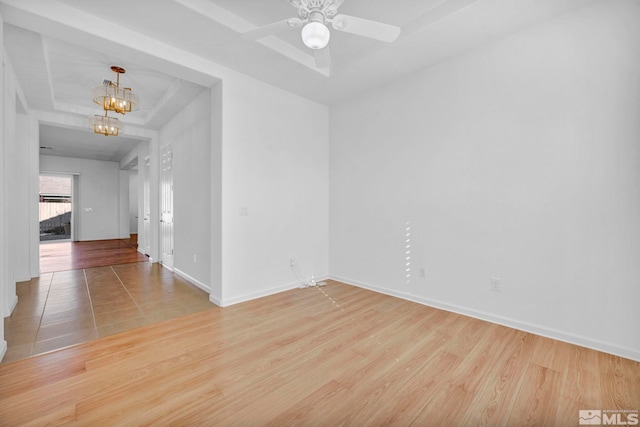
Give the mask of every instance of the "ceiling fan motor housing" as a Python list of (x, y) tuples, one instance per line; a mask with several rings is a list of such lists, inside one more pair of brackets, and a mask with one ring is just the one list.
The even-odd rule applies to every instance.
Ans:
[(301, 20), (311, 22), (320, 22), (324, 24), (326, 20), (331, 19), (337, 14), (337, 10), (342, 2), (341, 0), (289, 0), (292, 5), (298, 9), (298, 15)]

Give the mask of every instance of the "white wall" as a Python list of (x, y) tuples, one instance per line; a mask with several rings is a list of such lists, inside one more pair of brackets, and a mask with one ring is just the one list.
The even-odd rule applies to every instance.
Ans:
[(219, 82), (210, 88), (211, 127), (210, 132), (211, 137), (210, 178), (210, 258), (209, 266), (210, 278), (210, 300), (221, 306), (223, 293), (222, 284), (222, 262), (223, 258), (222, 249), (222, 164), (223, 116), (222, 112), (223, 106), (223, 83)]
[[(252, 79), (234, 75), (224, 80), (222, 84), (221, 124), (222, 130), (221, 164), (222, 202), (222, 276), (221, 295), (211, 294), (212, 301), (226, 305), (297, 286), (304, 279), (327, 276), (328, 269), (328, 108)], [(290, 269), (289, 258), (296, 257), (299, 268), (297, 275)], [(247, 215), (241, 215), (241, 207), (246, 209)]]
[[(0, 310), (3, 310), (3, 318), (6, 301), (6, 290), (8, 285), (8, 281), (6, 273), (8, 264), (8, 259), (7, 255), (8, 251), (7, 224), (6, 216), (8, 206), (4, 182), (6, 182), (8, 177), (6, 170), (4, 161), (0, 161), (0, 177), (3, 183), (0, 186)], [(3, 38), (3, 22), (1, 14), (0, 17), (0, 62), (3, 64), (0, 67), (0, 118), (3, 118), (0, 122), (0, 153), (5, 160), (6, 147), (5, 132), (4, 107), (6, 95), (4, 86), (5, 74), (4, 58), (5, 56)], [(4, 355), (7, 349), (7, 343), (4, 337), (4, 321), (0, 323), (0, 361)]]
[[(599, 2), (415, 74), (331, 109), (330, 270), (333, 276), (352, 283), (630, 357), (640, 360), (640, 263), (640, 3), (636, 1)], [(490, 292), (490, 277), (501, 277), (502, 292)], [(426, 278), (419, 277), (420, 267), (426, 267)]]
[(119, 170), (119, 237), (125, 239), (130, 238), (130, 234), (129, 203), (130, 193), (129, 189), (130, 185), (129, 180), (129, 170)]
[(162, 128), (159, 134), (159, 144), (161, 148), (168, 144), (172, 144), (173, 154), (174, 208), (174, 270), (191, 280), (206, 290), (210, 290), (210, 271), (209, 267), (210, 253), (210, 159), (211, 131), (210, 95), (207, 89)]
[(29, 173), (28, 117), (24, 114), (15, 114), (15, 106), (14, 108), (13, 120), (6, 122), (15, 124), (13, 138), (7, 142), (7, 152), (7, 173), (14, 178), (7, 182), (8, 186), (7, 190), (10, 202), (8, 212), (10, 240), (10, 267), (12, 280), (17, 282), (30, 280), (30, 254), (29, 237), (30, 229), (29, 216), (24, 214), (29, 211), (31, 194), (30, 189)]
[(23, 237), (29, 233), (29, 221), (23, 210), (29, 207), (29, 148), (28, 141), (29, 123), (26, 102), (12, 66), (7, 56), (2, 51), (3, 61), (2, 95), (0, 101), (3, 105), (1, 117), (5, 124), (2, 128), (3, 149), (2, 153), (3, 173), (2, 177), (3, 197), (6, 201), (3, 207), (4, 225), (6, 232), (3, 242), (5, 251), (4, 260), (6, 264), (0, 271), (0, 275), (3, 279), (3, 284), (0, 288), (4, 294), (4, 302), (1, 306), (4, 316), (10, 316), (18, 301), (16, 293), (16, 281), (30, 280), (30, 256), (28, 240)]
[[(74, 224), (77, 228), (76, 240), (82, 241), (120, 238), (120, 177), (119, 164), (115, 162), (111, 162), (81, 159), (50, 156), (40, 156), (40, 172), (45, 173), (49, 172), (66, 173), (79, 173), (78, 186), (74, 195), (78, 199), (80, 210), (74, 218)], [(128, 209), (124, 217), (128, 226)]]
[(138, 170), (130, 170), (129, 174), (129, 232), (132, 234), (138, 234), (138, 218), (139, 216), (138, 211), (139, 207), (138, 182)]
[(29, 201), (28, 211), (21, 213), (28, 219), (29, 227), (28, 239), (29, 245), (30, 273), (31, 277), (40, 277), (40, 254), (39, 249), (40, 241), (39, 218), (39, 146), (39, 124), (35, 114), (31, 111), (28, 117), (28, 140), (29, 152), (28, 156), (29, 160), (28, 169), (29, 195), (28, 197)]

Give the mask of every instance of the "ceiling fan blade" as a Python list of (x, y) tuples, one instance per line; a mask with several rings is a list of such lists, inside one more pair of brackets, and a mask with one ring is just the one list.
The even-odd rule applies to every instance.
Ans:
[(243, 38), (251, 40), (255, 40), (272, 35), (278, 34), (287, 30), (293, 28), (301, 26), (302, 22), (299, 18), (291, 18), (269, 24), (244, 33), (242, 35)]
[(329, 45), (324, 48), (320, 49), (314, 49), (314, 56), (317, 69), (318, 68), (329, 68), (331, 64), (331, 59)]
[(332, 22), (333, 28), (337, 30), (370, 38), (386, 42), (392, 42), (396, 40), (400, 33), (400, 28), (396, 26), (368, 20), (347, 15), (341, 14), (335, 17)]

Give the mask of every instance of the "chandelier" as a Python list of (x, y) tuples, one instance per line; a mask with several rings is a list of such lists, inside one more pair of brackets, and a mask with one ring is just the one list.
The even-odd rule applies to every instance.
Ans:
[(125, 74), (126, 70), (118, 66), (112, 66), (110, 69), (116, 73), (117, 79), (115, 85), (112, 81), (104, 80), (102, 85), (97, 86), (93, 88), (93, 100), (96, 104), (101, 105), (105, 111), (113, 111), (117, 113), (124, 114), (137, 109), (139, 102), (138, 96), (134, 94), (131, 88), (120, 87), (120, 74)]
[(116, 118), (108, 117), (108, 112), (113, 111), (117, 113), (124, 114), (132, 111), (138, 109), (139, 100), (137, 95), (133, 93), (131, 88), (120, 87), (120, 75), (126, 72), (124, 68), (117, 66), (110, 66), (111, 70), (115, 72), (117, 76), (116, 83), (108, 80), (103, 80), (103, 84), (93, 88), (92, 98), (94, 102), (103, 107), (104, 112), (104, 116), (100, 115), (89, 117), (89, 127), (93, 128), (94, 133), (109, 136), (118, 136), (123, 127), (121, 122)]
[(118, 136), (120, 131), (122, 128), (122, 123), (116, 118), (108, 117), (108, 110), (105, 110), (105, 116), (97, 115), (89, 118), (89, 126), (93, 128), (94, 133), (98, 134), (102, 134), (106, 136)]

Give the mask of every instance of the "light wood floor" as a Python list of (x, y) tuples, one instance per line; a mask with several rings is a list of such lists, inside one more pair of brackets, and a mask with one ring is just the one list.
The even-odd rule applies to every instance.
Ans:
[(525, 425), (576, 426), (580, 409), (640, 410), (640, 363), (420, 305), (331, 281), (326, 287), (295, 290), (225, 308), (214, 309), (93, 341), (89, 343), (0, 366), (0, 425), (50, 424), (111, 425), (299, 425), (327, 425), (514, 426)]

